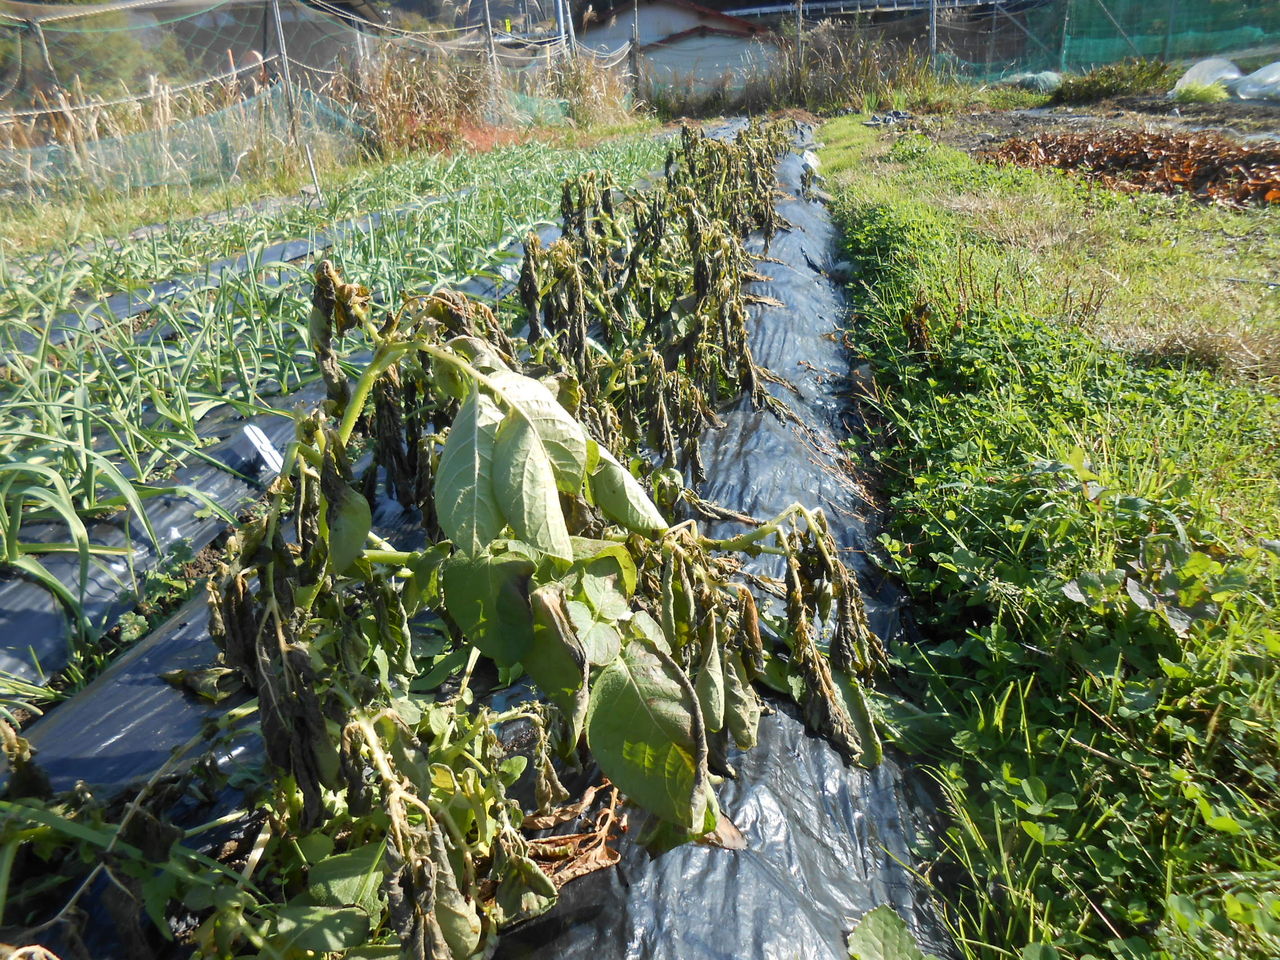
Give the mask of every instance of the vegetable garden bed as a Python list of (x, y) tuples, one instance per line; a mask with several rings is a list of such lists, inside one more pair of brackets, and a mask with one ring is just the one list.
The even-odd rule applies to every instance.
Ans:
[[(5, 910), (34, 936), (66, 946), (82, 935), (74, 906), (95, 903), (114, 921), (90, 929), (96, 955), (152, 955), (174, 948), (214, 956), (628, 956), (638, 938), (651, 956), (843, 957), (846, 930), (876, 904), (892, 903), (920, 938), (944, 952), (924, 893), (909, 869), (915, 831), (928, 811), (923, 791), (881, 752), (863, 692), (901, 631), (897, 592), (862, 561), (870, 506), (842, 464), (836, 444), (846, 405), (834, 396), (840, 292), (824, 275), (833, 235), (818, 205), (803, 198), (812, 172), (792, 155), (781, 167), (790, 192), (778, 203), (774, 165), (791, 140), (783, 128), (750, 126), (729, 144), (686, 132), (655, 189), (621, 201), (610, 178), (588, 174), (565, 183), (559, 240), (528, 239), (516, 296), (498, 312), (453, 291), (422, 294), (383, 314), (327, 261), (317, 267), (309, 332), (326, 399), (298, 418), (263, 512), (240, 525), (209, 598), (220, 663), (201, 670), (185, 646), (201, 633), (194, 607), (22, 739), (10, 738), (4, 845), (16, 878), (44, 875), (44, 884), (10, 884)], [(131, 761), (144, 785), (107, 802), (78, 792), (50, 799), (44, 759), (64, 750), (85, 696), (110, 697), (122, 679), (158, 668), (168, 652), (184, 659), (186, 686), (227, 699), (212, 763), (163, 762), (147, 738), (167, 709), (186, 711), (185, 693), (114, 741), (117, 779)], [(523, 672), (538, 698), (502, 693)], [(760, 263), (743, 240), (758, 235), (772, 258)], [(620, 872), (560, 886), (621, 861)], [(184, 744), (197, 753), (214, 730)]]

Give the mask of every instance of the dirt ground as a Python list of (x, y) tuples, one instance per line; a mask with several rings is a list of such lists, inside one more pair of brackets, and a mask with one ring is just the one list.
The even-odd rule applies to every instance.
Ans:
[(1165, 98), (1126, 96), (1084, 106), (1062, 106), (1010, 111), (989, 111), (957, 115), (947, 118), (923, 118), (917, 122), (919, 129), (945, 143), (971, 152), (1016, 137), (1028, 136), (1047, 130), (1061, 131), (1130, 128), (1178, 131), (1215, 130), (1231, 136), (1253, 139), (1257, 137), (1280, 139), (1280, 103), (1232, 101), (1210, 104), (1176, 104)]

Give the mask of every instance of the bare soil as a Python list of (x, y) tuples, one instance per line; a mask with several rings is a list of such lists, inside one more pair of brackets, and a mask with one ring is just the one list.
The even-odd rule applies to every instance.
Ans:
[(942, 117), (924, 117), (912, 122), (913, 127), (945, 143), (971, 152), (992, 147), (1014, 137), (1026, 137), (1047, 131), (1059, 132), (1128, 129), (1183, 132), (1209, 130), (1248, 140), (1280, 139), (1280, 103), (1249, 101), (1226, 101), (1214, 104), (1176, 104), (1166, 98), (1127, 96), (1084, 106), (1063, 106), (1011, 111), (986, 111)]

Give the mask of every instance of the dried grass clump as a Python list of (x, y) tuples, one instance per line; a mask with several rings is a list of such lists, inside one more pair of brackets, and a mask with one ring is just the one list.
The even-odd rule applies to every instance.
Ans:
[(795, 35), (767, 45), (763, 41), (754, 67), (741, 76), (726, 74), (713, 83), (690, 81), (682, 83), (665, 78), (661, 84), (650, 82), (644, 97), (664, 116), (702, 116), (735, 112), (759, 113), (797, 107), (823, 114), (846, 108), (864, 112), (885, 109), (923, 109), (952, 103), (956, 88), (948, 78), (929, 67), (927, 55), (914, 44), (871, 36), (862, 30), (828, 21), (805, 33), (797, 44)]

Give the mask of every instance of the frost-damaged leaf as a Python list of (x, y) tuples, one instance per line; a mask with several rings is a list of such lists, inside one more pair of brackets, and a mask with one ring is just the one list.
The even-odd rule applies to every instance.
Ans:
[(668, 525), (640, 483), (606, 450), (601, 448), (599, 465), (590, 480), (592, 496), (596, 503), (608, 518), (634, 532), (649, 534), (658, 533), (667, 529)]
[(725, 720), (726, 700), (725, 679), (719, 644), (714, 629), (708, 633), (703, 644), (702, 659), (695, 683), (695, 689), (706, 729), (712, 732), (717, 732), (723, 728)]
[(470, 642), (499, 666), (508, 667), (521, 660), (533, 642), (532, 616), (527, 595), (529, 581), (536, 566), (525, 557), (514, 554), (493, 555), (485, 553), (473, 559), (457, 553), (442, 566), (442, 579), (446, 609)]
[(336, 439), (326, 449), (322, 466), (321, 483), (323, 495), (327, 503), (327, 514), (329, 559), (333, 572), (340, 574), (346, 572), (362, 553), (371, 527), (371, 512), (368, 500), (350, 486), (344, 476), (349, 473), (340, 447), (335, 451)]
[(454, 958), (468, 958), (474, 954), (479, 944), (482, 931), (482, 925), (474, 903), (468, 901), (460, 889), (454, 872), (453, 859), (450, 855), (452, 844), (434, 819), (429, 829), (431, 859), (434, 867), (434, 916)]
[(471, 555), (476, 555), (502, 531), (505, 520), (494, 491), (493, 476), (495, 443), (504, 414), (490, 398), (474, 391), (462, 404), (449, 432), (441, 454), (435, 482), (435, 505), (441, 529), (458, 548)]
[(544, 553), (555, 557), (572, 560), (573, 548), (560, 504), (552, 464), (541, 438), (527, 420), (517, 414), (507, 415), (499, 430), (494, 450), (494, 489), (504, 514), (519, 538)]
[(725, 722), (736, 746), (744, 750), (751, 749), (756, 745), (758, 729), (761, 714), (760, 703), (750, 683), (740, 654), (722, 651), (722, 660), (725, 685)]
[(851, 960), (938, 960), (932, 955), (926, 955), (921, 951), (901, 917), (889, 905), (881, 905), (863, 916), (850, 935), (847, 942)]
[(604, 774), (628, 797), (662, 818), (689, 829), (703, 829), (707, 807), (706, 741), (694, 692), (675, 663), (641, 638), (628, 643), (620, 656), (601, 672), (593, 686), (587, 718), (587, 741)]
[(570, 732), (567, 743), (576, 746), (587, 711), (587, 660), (585, 651), (576, 636), (566, 611), (561, 590), (557, 584), (549, 584), (536, 589), (530, 597), (534, 621), (534, 641), (522, 661), (527, 672), (540, 689), (559, 707), (570, 723)]
[(500, 879), (495, 896), (495, 904), (498, 910), (497, 921), (500, 925), (506, 925), (534, 917), (546, 912), (556, 901), (558, 894), (555, 884), (535, 862), (517, 851), (503, 849), (499, 855), (497, 871)]
[(595, 468), (596, 447), (579, 423), (561, 406), (552, 392), (539, 381), (507, 370), (499, 370), (489, 375), (489, 379), (497, 385), (503, 396), (533, 428), (544, 445), (554, 471), (555, 480), (561, 489), (575, 494), (581, 489), (588, 470)]

